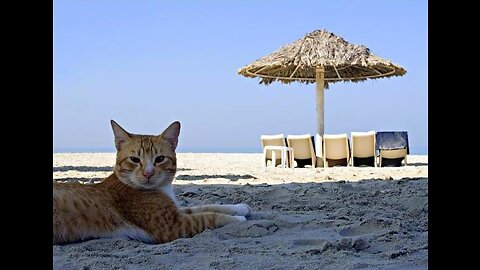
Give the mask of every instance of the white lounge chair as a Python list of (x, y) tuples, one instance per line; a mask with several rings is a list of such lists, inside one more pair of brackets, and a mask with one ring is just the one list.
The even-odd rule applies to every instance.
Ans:
[(348, 166), (350, 157), (350, 153), (349, 142), (348, 137), (346, 133), (342, 134), (325, 134), (323, 137), (323, 152), (324, 150), (323, 157), (324, 167), (329, 167), (329, 159), (335, 164), (344, 159), (346, 159), (346, 166)]
[(354, 166), (355, 158), (360, 158), (365, 159), (369, 158), (373, 159), (373, 164), (375, 168), (377, 166), (376, 157), (376, 153), (375, 148), (376, 144), (375, 135), (375, 131), (370, 131), (366, 132), (351, 132), (351, 146), (352, 150), (351, 165)]
[(268, 160), (271, 160), (272, 167), (276, 167), (279, 163), (284, 167), (291, 167), (293, 162), (292, 154), (289, 148), (287, 147), (284, 134), (278, 134), (274, 135), (261, 135), (261, 142), (263, 153), (263, 162), (262, 166), (265, 168), (268, 164)]
[[(307, 166), (309, 162), (314, 169), (316, 164), (316, 157), (314, 148), (312, 138), (310, 134), (306, 134), (302, 135), (288, 135), (287, 138), (288, 146), (292, 148), (294, 153), (293, 158), (295, 160), (297, 160), (297, 167), (304, 167), (303, 166), (304, 160), (306, 160)], [(299, 162), (301, 165), (299, 166)]]

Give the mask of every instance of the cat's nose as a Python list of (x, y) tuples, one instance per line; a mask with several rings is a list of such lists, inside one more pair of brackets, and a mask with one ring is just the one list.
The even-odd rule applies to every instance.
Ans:
[(144, 173), (143, 171), (143, 176), (147, 179), (149, 180), (153, 175), (155, 173), (152, 171), (145, 171)]

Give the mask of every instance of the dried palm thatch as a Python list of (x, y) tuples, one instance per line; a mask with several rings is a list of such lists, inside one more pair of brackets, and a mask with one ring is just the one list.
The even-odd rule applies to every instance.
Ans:
[(324, 75), (324, 86), (328, 89), (328, 83), (333, 83), (341, 81), (351, 81), (356, 82), (363, 81), (367, 79), (376, 79), (384, 77), (397, 76), (401, 76), (407, 73), (405, 69), (389, 61), (372, 54), (368, 48), (362, 45), (355, 45), (348, 42), (332, 33), (325, 30), (315, 30), (304, 37), (290, 44), (284, 46), (275, 52), (261, 58), (249, 65), (243, 67), (238, 70), (238, 73), (247, 77), (261, 77), (260, 84), (267, 85), (277, 80), (283, 83), (289, 83), (296, 81), (307, 84), (316, 82), (316, 71), (322, 68)]

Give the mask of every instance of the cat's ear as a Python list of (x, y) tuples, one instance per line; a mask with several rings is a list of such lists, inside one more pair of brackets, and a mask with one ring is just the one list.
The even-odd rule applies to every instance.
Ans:
[(180, 123), (177, 121), (175, 121), (166, 128), (160, 136), (166, 139), (167, 142), (169, 143), (172, 150), (175, 151), (176, 148), (178, 143), (178, 139), (180, 131)]
[(115, 139), (115, 146), (118, 152), (120, 150), (124, 143), (128, 141), (131, 138), (129, 133), (126, 131), (118, 124), (113, 120), (111, 120), (111, 124), (113, 131)]

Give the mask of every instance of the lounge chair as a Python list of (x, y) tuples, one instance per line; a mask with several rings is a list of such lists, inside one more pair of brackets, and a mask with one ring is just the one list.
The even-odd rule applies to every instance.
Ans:
[(263, 162), (262, 166), (265, 168), (268, 164), (268, 160), (271, 160), (272, 166), (275, 167), (280, 163), (283, 167), (288, 166), (292, 167), (292, 161), (291, 154), (287, 153), (289, 149), (287, 147), (285, 138), (284, 134), (277, 134), (275, 135), (261, 135), (261, 142), (263, 153)]
[(370, 131), (366, 132), (351, 132), (352, 155), (351, 160), (351, 166), (357, 166), (364, 165), (377, 167), (376, 157), (375, 131)]
[(293, 158), (297, 163), (297, 167), (303, 168), (306, 165), (310, 165), (315, 169), (316, 162), (316, 158), (315, 153), (312, 136), (309, 134), (302, 135), (288, 135), (287, 138), (288, 146), (292, 148), (294, 153)]
[(348, 137), (346, 133), (342, 134), (325, 134), (323, 137), (323, 152), (324, 150), (323, 157), (324, 167), (339, 165), (343, 165), (348, 166), (350, 157), (350, 152), (349, 141)]
[(401, 166), (401, 162), (404, 161), (405, 165), (407, 165), (407, 156), (409, 153), (408, 132), (404, 131), (381, 131), (376, 133), (376, 148), (379, 152), (379, 166)]

